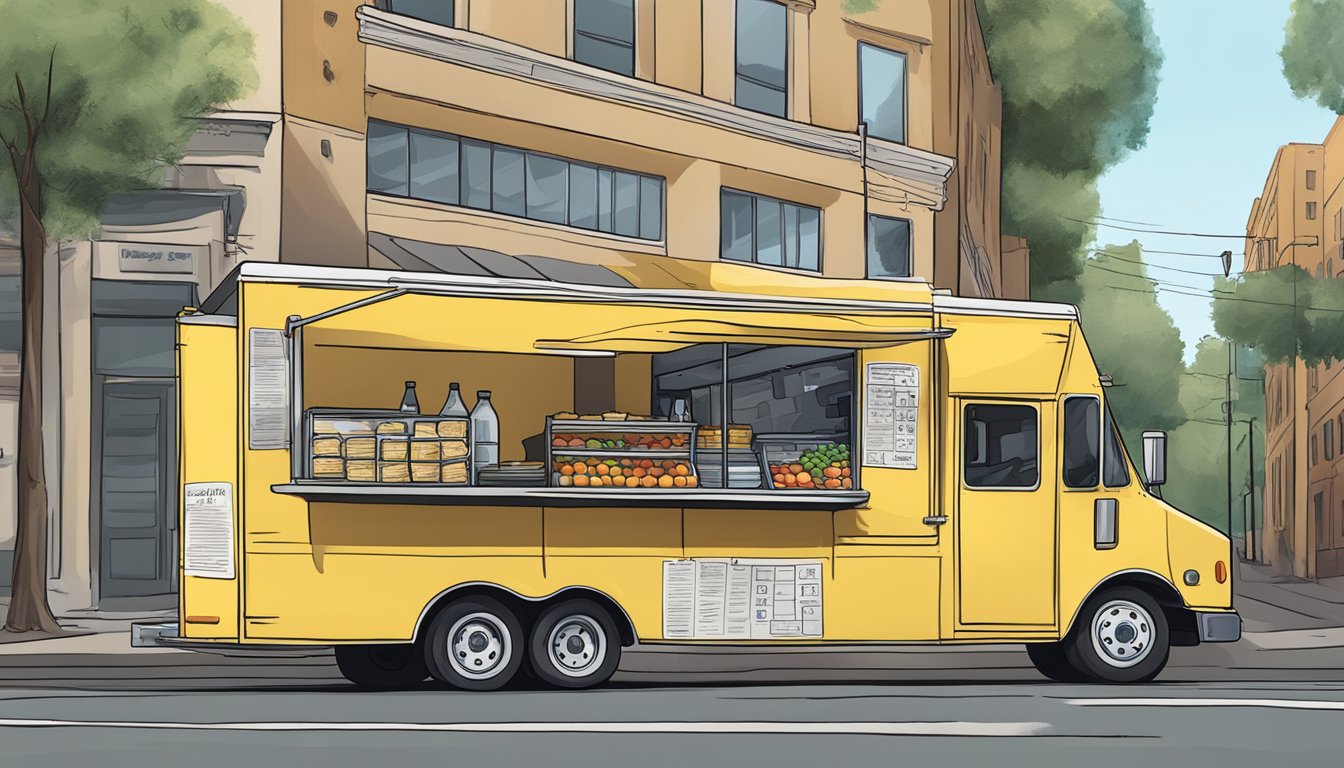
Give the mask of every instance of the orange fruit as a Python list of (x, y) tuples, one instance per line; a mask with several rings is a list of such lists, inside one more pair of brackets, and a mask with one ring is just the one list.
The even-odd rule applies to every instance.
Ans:
[(841, 484), (842, 489), (852, 489), (852, 480), (847, 477), (842, 479)]
[(596, 467), (596, 473), (599, 475), (606, 475), (610, 474), (611, 469), (608, 465), (604, 464), (598, 464)]
[(641, 486), (651, 488), (658, 484), (658, 479), (651, 476), (646, 476), (641, 479)]
[(827, 478), (833, 479), (841, 476), (841, 471), (839, 467), (829, 466), (823, 469), (823, 475)]
[(585, 474), (578, 474), (572, 477), (574, 486), (583, 487), (589, 486), (589, 477)]
[(698, 487), (698, 478), (692, 475), (687, 477), (686, 480), (687, 487)]
[(586, 464), (579, 462), (575, 462), (572, 466), (572, 470), (575, 475), (584, 475), (588, 474), (588, 470)]
[(788, 471), (796, 475), (803, 472), (804, 468), (801, 464), (797, 463), (793, 463), (788, 466)]
[(674, 486), (674, 480), (672, 476), (668, 475), (663, 475), (658, 478), (658, 486), (662, 488), (670, 488)]
[(685, 487), (687, 484), (687, 477), (680, 475), (673, 478), (673, 483), (675, 487)]
[(570, 475), (574, 474), (574, 470), (572, 466), (568, 464), (563, 464), (559, 470), (562, 475)]
[(572, 477), (567, 475), (559, 477), (559, 485), (562, 487), (567, 487), (572, 485)]
[(636, 478), (642, 478), (647, 474), (644, 468), (640, 467), (636, 467), (631, 470), (631, 475)]
[(782, 485), (786, 482), (783, 474), (777, 473), (773, 475), (772, 479), (775, 485)]
[(614, 476), (609, 478), (609, 479), (615, 487), (624, 487), (626, 484), (626, 477), (619, 475)]
[(783, 475), (784, 483), (788, 485), (793, 485), (798, 482), (798, 478), (796, 474), (791, 472)]
[(838, 478), (832, 477), (828, 477), (824, 482), (825, 487), (829, 489), (836, 489), (841, 487), (841, 482)]

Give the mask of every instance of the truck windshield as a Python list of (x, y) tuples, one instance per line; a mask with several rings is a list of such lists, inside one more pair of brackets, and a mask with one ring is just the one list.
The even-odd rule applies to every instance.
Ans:
[(1130, 481), (1129, 472), (1125, 453), (1122, 447), (1122, 440), (1108, 402), (1106, 408), (1104, 462), (1103, 473), (1104, 485), (1108, 487), (1120, 487), (1127, 486)]

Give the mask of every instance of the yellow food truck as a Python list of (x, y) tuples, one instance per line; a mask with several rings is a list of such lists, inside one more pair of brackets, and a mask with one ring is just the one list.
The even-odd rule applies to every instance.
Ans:
[(180, 621), (136, 627), (134, 643), (192, 647), (333, 646), (341, 672), (356, 684), (388, 688), (433, 678), (467, 690), (496, 690), (521, 673), (563, 689), (597, 686), (613, 675), (624, 647), (640, 644), (1023, 643), (1040, 672), (1058, 681), (1149, 681), (1164, 667), (1170, 646), (1237, 640), (1241, 624), (1231, 605), (1228, 537), (1163, 502), (1164, 435), (1145, 432), (1145, 482), (1133, 466), (1109, 413), (1105, 387), (1070, 305), (955, 298), (917, 281), (882, 283), (814, 278), (735, 265), (662, 259), (640, 266), (575, 265), (555, 280), (245, 263), (199, 308), (185, 308), (178, 323), (180, 445)]

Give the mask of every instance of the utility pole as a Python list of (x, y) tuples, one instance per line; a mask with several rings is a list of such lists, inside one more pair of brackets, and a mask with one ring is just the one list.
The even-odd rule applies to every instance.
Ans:
[[(1244, 523), (1244, 543), (1246, 551), (1246, 559), (1251, 562), (1256, 562), (1255, 550), (1258, 546), (1258, 528), (1255, 528), (1256, 517), (1255, 506), (1255, 491), (1254, 426), (1256, 419), (1253, 415), (1247, 422), (1248, 426), (1247, 444), (1248, 448), (1248, 478), (1250, 494), (1248, 502), (1249, 510), (1249, 521)], [(1255, 534), (1252, 538), (1252, 528), (1256, 529)]]
[[(1229, 539), (1229, 550), (1234, 550), (1234, 545), (1231, 544), (1233, 531), (1233, 477), (1232, 473), (1233, 455), (1232, 437), (1233, 419), (1232, 382), (1235, 372), (1235, 348), (1233, 340), (1229, 338), (1227, 342), (1228, 356), (1228, 365), (1225, 383), (1225, 399), (1223, 407), (1225, 418), (1226, 440), (1227, 454), (1226, 459), (1227, 523), (1226, 532)], [(1225, 278), (1230, 276), (1232, 254), (1229, 250), (1222, 252), (1221, 257)], [(1234, 551), (1228, 554), (1234, 559)]]

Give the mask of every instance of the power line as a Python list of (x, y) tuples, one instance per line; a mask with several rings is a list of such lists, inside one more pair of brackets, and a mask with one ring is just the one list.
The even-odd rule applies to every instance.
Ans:
[(1061, 216), (1063, 219), (1092, 226), (1104, 227), (1126, 231), (1175, 236), (1183, 236), (1207, 238), (1214, 238), (1237, 239), (1245, 240), (1248, 236), (1244, 233), (1236, 234), (1217, 234), (1158, 230), (1142, 228), (1129, 227), (1091, 220), (1085, 220), (1065, 216)]
[(1151, 263), (1138, 259), (1131, 259), (1115, 255), (1106, 251), (1094, 250), (1093, 253), (1107, 258), (1129, 263), (1142, 265), (1149, 268), (1161, 269), (1181, 273), (1200, 276), (1220, 277), (1223, 273), (1210, 273), (1181, 269), (1158, 264)]
[(1151, 226), (1156, 227), (1161, 225), (1149, 222), (1137, 221), (1098, 215), (1093, 218), (1106, 221), (1112, 221), (1143, 226)]
[(1150, 249), (1141, 246), (1141, 252), (1146, 253), (1169, 255), (1175, 255), (1208, 258), (1221, 260), (1221, 255), (1193, 252), (1188, 252)]
[[(1290, 303), (1272, 302), (1254, 299), (1236, 298), (1229, 296), (1211, 296), (1206, 293), (1192, 293), (1165, 287), (1157, 289), (1167, 293), (1198, 298), (1213, 301), (1223, 301), (1253, 303), (1265, 305), (1300, 309), (1306, 312), (1331, 312), (1344, 313), (1344, 309), (1320, 308), (1302, 304), (1294, 305)], [(1158, 291), (1116, 286), (1106, 286), (1112, 290), (1125, 291), (1155, 295)], [(1144, 277), (1151, 282), (1159, 282), (1149, 279)]]
[(1095, 261), (1090, 260), (1085, 263), (1090, 267), (1115, 274), (1148, 281), (1158, 285), (1169, 286), (1197, 291), (1203, 291), (1207, 290), (1212, 293), (1221, 293), (1230, 295), (1234, 295), (1234, 292), (1215, 289), (1205, 289), (1200, 287), (1170, 282), (1150, 277), (1108, 268), (1096, 263)]

